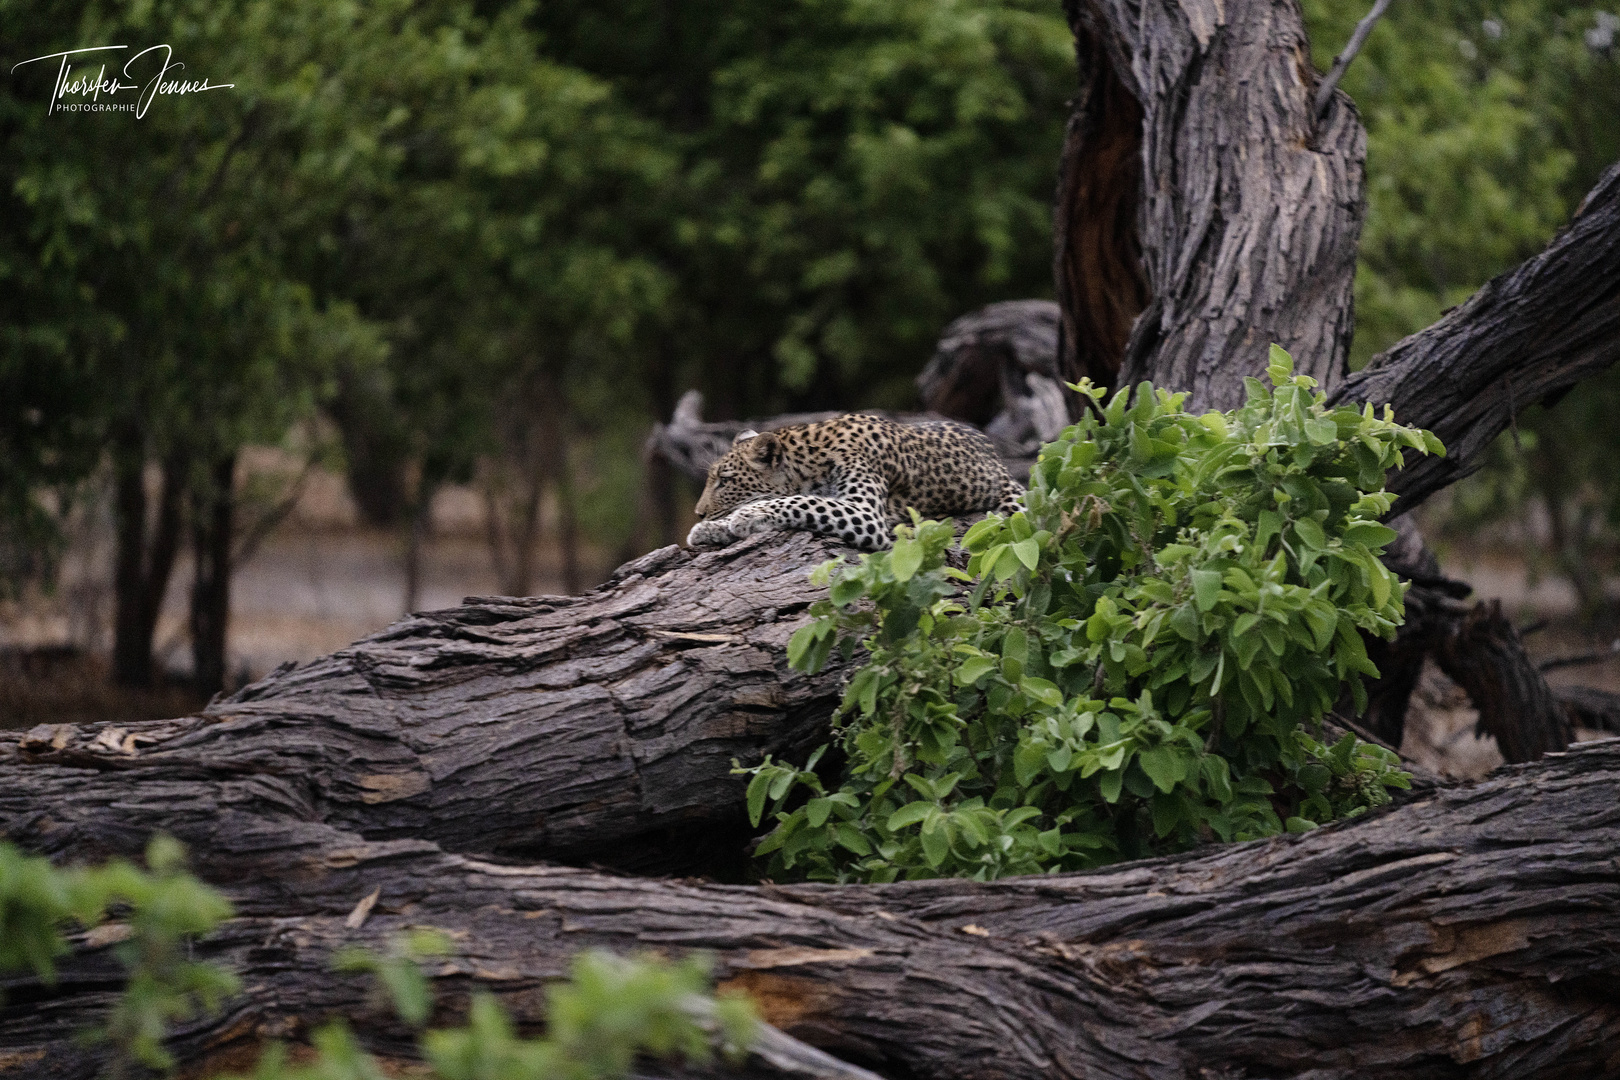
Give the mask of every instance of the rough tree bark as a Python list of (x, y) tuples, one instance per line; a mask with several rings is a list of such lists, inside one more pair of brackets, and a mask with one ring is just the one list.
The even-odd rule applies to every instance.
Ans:
[(839, 693), (840, 664), (812, 678), (789, 670), (783, 652), (807, 605), (823, 593), (808, 582), (808, 570), (845, 549), (804, 534), (758, 537), (712, 553), (666, 547), (620, 568), (612, 581), (585, 596), (475, 599), (461, 608), (412, 616), (329, 657), (298, 667), (289, 665), (191, 718), (125, 727), (46, 725), (8, 739), (4, 770), (59, 764), (54, 787), (0, 780), (0, 821), (52, 804), (69, 814), (83, 775), (118, 772), (140, 780), (129, 792), (151, 823), (160, 823), (190, 782), (210, 777), (235, 777), (254, 791), (273, 787), (278, 802), (370, 839), (419, 838), (459, 852), (594, 862), (635, 870), (691, 873), (737, 866), (747, 834), (731, 759), (757, 760), (764, 752), (802, 756), (821, 741)]
[[(173, 1043), (192, 1077), (248, 1063), (266, 1038), (297, 1038), (327, 1015), (345, 1014), (379, 1050), (401, 1052), (405, 1033), (367, 1004), (361, 983), (329, 973), (331, 951), (347, 943), (379, 944), (404, 926), (434, 925), (453, 933), (459, 954), (436, 970), (442, 1024), (463, 1014), (469, 989), (491, 990), (526, 1024), (538, 1021), (539, 990), (580, 948), (714, 950), (724, 984), (751, 991), (768, 1020), (795, 1036), (890, 1075), (954, 1077), (1599, 1077), (1620, 1075), (1620, 867), (1612, 857), (1620, 838), (1620, 741), (1605, 741), (1337, 827), (1087, 874), (992, 883), (924, 882), (882, 887), (751, 887), (624, 878), (584, 870), (484, 862), (421, 839), (372, 839), (312, 818), (310, 804), (285, 800), (286, 777), (221, 773), (160, 782), (140, 769), (106, 771), (4, 758), (7, 833), (38, 850), (73, 857), (132, 852), (157, 823), (189, 843), (201, 875), (229, 886), (240, 913), (198, 950), (241, 971), (247, 989), (221, 1016), (184, 1024)], [(81, 940), (56, 986), (11, 979), (0, 1018), (0, 1076), (91, 1077), (105, 1054), (72, 1038), (105, 1008), (118, 981), (106, 930)], [(363, 926), (348, 926), (358, 900), (381, 891)]]
[[(1144, 380), (1190, 393), (1194, 407), (1231, 408), (1243, 400), (1242, 375), (1261, 373), (1272, 341), (1291, 350), (1298, 370), (1331, 388), (1342, 376), (1352, 328), (1351, 287), (1361, 224), (1365, 134), (1347, 97), (1339, 93), (1319, 123), (1313, 112), (1314, 74), (1298, 5), (1261, 0), (1067, 0), (1065, 6), (1075, 35), (1082, 91), (1068, 130), (1058, 196), (1057, 289), (1065, 311), (1065, 364), (1071, 377), (1117, 370), (1121, 386)], [(1128, 342), (1117, 352), (1121, 327), (1133, 316)]]

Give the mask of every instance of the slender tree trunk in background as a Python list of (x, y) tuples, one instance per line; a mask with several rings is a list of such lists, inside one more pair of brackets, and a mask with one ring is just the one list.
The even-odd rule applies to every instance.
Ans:
[(236, 456), (233, 452), (214, 459), (205, 487), (193, 491), (192, 520), (192, 543), (195, 575), (191, 594), (190, 617), (195, 685), (200, 694), (211, 695), (223, 690), (227, 674), (227, 648), (230, 605), (231, 556), (235, 505), (234, 483)]
[(115, 467), (117, 542), (114, 579), (115, 601), (114, 674), (118, 683), (128, 686), (150, 685), (152, 629), (145, 624), (146, 595), (147, 503), (144, 472), (144, 454), (124, 446)]
[(421, 590), (422, 566), (422, 549), (431, 525), (431, 505), (434, 492), (425, 479), (419, 481), (417, 497), (409, 503), (405, 534), (404, 568), (405, 586), (403, 601), (404, 613), (408, 615), (418, 609)]
[(153, 677), (152, 650), (155, 630), (180, 542), (185, 461), (176, 453), (164, 460), (156, 517), (149, 530), (144, 441), (137, 432), (121, 438), (115, 451), (115, 497), (116, 513), (114, 679), (122, 686), (149, 687)]
[(547, 404), (541, 419), (540, 437), (546, 476), (550, 479), (557, 501), (557, 529), (564, 593), (571, 595), (580, 592), (582, 579), (580, 570), (577, 514), (572, 468), (571, 439), (572, 433), (565, 410), (557, 406), (557, 397), (555, 389), (547, 397)]
[(485, 462), (482, 490), (485, 509), (485, 533), (500, 592), (507, 595), (527, 595), (531, 590), (537, 541), (540, 533), (545, 476), (540, 469), (523, 467), (523, 462), (504, 458)]
[(386, 393), (349, 372), (339, 378), (338, 392), (326, 410), (338, 427), (343, 443), (347, 486), (365, 524), (380, 528), (400, 527), (407, 512), (407, 466), (409, 458), (409, 440)]
[(546, 486), (551, 486), (558, 499), (558, 527), (567, 592), (577, 591), (579, 581), (573, 488), (568, 455), (568, 416), (556, 378), (538, 362), (524, 373), (503, 399), (496, 422), (500, 437), (499, 452), (482, 463), (480, 484), (485, 504), (485, 530), (499, 589), (504, 595), (527, 596), (534, 590), (543, 513), (542, 504)]

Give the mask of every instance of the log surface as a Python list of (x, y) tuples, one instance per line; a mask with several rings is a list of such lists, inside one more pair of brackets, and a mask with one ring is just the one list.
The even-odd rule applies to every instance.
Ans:
[(81, 771), (133, 774), (140, 781), (117, 795), (131, 829), (152, 831), (197, 800), (225, 805), (262, 800), (375, 840), (411, 836), (457, 851), (596, 863), (649, 871), (718, 869), (693, 856), (693, 845), (735, 865), (748, 832), (739, 807), (743, 781), (730, 775), (733, 757), (752, 763), (766, 753), (802, 757), (822, 740), (842, 687), (838, 659), (813, 678), (788, 669), (784, 646), (810, 603), (826, 594), (807, 580), (810, 569), (845, 549), (804, 533), (762, 535), (711, 553), (665, 547), (620, 568), (613, 580), (584, 597), (478, 598), (459, 608), (413, 615), (328, 657), (277, 672), (191, 718), (129, 725), (46, 725), (25, 733), (0, 733), (7, 778), (0, 786), (0, 820), (44, 806), (66, 824), (109, 811), (88, 793), (75, 794)]
[[(741, 886), (618, 877), (582, 869), (505, 865), (449, 852), (425, 840), (370, 840), (281, 806), (179, 810), (170, 829), (191, 847), (197, 872), (227, 889), (240, 913), (197, 951), (237, 968), (247, 989), (222, 1016), (185, 1025), (173, 1046), (193, 1072), (248, 1059), (267, 1037), (297, 1038), (330, 1013), (346, 1014), (375, 1048), (404, 1050), (407, 1034), (366, 1000), (363, 982), (329, 973), (331, 952), (346, 943), (380, 946), (392, 932), (425, 924), (450, 931), (459, 952), (435, 970), (442, 1024), (457, 1020), (473, 987), (495, 992), (526, 1025), (538, 1021), (542, 990), (581, 948), (715, 952), (724, 984), (750, 991), (771, 1022), (807, 1042), (891, 1076), (1081, 1078), (1606, 1077), (1620, 1070), (1620, 741), (1607, 739), (1336, 827), (1077, 875), (869, 887)], [(71, 1037), (106, 1008), (117, 978), (106, 948), (83, 940), (53, 988), (13, 978), (0, 1017), (0, 1074), (88, 1078), (104, 1061)], [(71, 774), (94, 813), (62, 825), (63, 804), (7, 821), (6, 835), (36, 850), (139, 850), (115, 803), (149, 785), (144, 773), (34, 764), (23, 768)], [(358, 930), (345, 923), (356, 902), (378, 889), (382, 896)], [(0, 761), (7, 782), (20, 770), (14, 756)]]

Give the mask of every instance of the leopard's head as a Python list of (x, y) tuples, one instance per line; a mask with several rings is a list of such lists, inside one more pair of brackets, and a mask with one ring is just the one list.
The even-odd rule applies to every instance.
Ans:
[(784, 467), (785, 449), (779, 437), (770, 431), (762, 434), (746, 430), (737, 436), (730, 450), (710, 466), (705, 487), (696, 507), (699, 518), (709, 519), (725, 515), (737, 507), (773, 495), (791, 493), (794, 489)]

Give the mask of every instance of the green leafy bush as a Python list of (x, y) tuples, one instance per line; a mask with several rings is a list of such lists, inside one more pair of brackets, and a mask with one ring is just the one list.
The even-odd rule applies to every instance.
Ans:
[[(104, 1029), (90, 1034), (110, 1040), (116, 1048), (115, 1075), (134, 1063), (165, 1071), (176, 1064), (163, 1045), (169, 1023), (216, 1010), (240, 986), (237, 976), (216, 964), (191, 959), (190, 942), (209, 933), (232, 914), (227, 899), (183, 870), (184, 852), (179, 842), (160, 834), (148, 844), (146, 871), (120, 859), (92, 867), (62, 868), (0, 842), (0, 975), (27, 970), (48, 981), (55, 978), (55, 958), (69, 950), (63, 930), (117, 921), (103, 928), (130, 975)], [(655, 956), (627, 958), (589, 950), (575, 958), (568, 980), (548, 988), (547, 1036), (530, 1040), (519, 1035), (501, 1005), (488, 993), (474, 993), (467, 1027), (421, 1031), (419, 1047), (428, 1067), (421, 1075), (448, 1080), (613, 1080), (628, 1075), (637, 1055), (707, 1062), (717, 1047), (726, 1058), (741, 1058), (756, 1036), (759, 1017), (747, 997), (711, 995), (708, 959), (697, 955), (674, 963)], [(412, 1028), (422, 1029), (432, 1014), (433, 992), (420, 964), (452, 952), (448, 935), (424, 926), (396, 936), (381, 954), (354, 946), (336, 952), (334, 970), (371, 974), (380, 997)], [(384, 1080), (387, 1074), (340, 1019), (313, 1032), (314, 1060), (292, 1065), (285, 1047), (274, 1043), (260, 1059), (252, 1080)]]
[(103, 1030), (92, 1034), (112, 1041), (122, 1062), (134, 1061), (154, 1069), (167, 1069), (175, 1063), (162, 1044), (169, 1023), (213, 1011), (238, 988), (237, 977), (219, 966), (191, 959), (191, 941), (208, 933), (232, 914), (230, 904), (222, 895), (184, 871), (184, 850), (173, 838), (160, 835), (151, 839), (146, 852), (146, 871), (124, 860), (113, 860), (101, 866), (59, 869), (43, 858), (24, 855), (10, 843), (0, 843), (0, 974), (27, 969), (48, 981), (54, 979), (54, 958), (68, 949), (61, 931), (67, 926), (95, 927), (110, 917), (117, 922), (108, 928), (116, 955), (128, 972), (128, 981)]
[[(615, 1080), (628, 1075), (638, 1055), (707, 1062), (717, 1042), (726, 1057), (742, 1057), (757, 1032), (758, 1017), (748, 999), (734, 996), (715, 998), (709, 994), (709, 964), (699, 955), (674, 963), (654, 956), (627, 958), (600, 951), (586, 951), (575, 957), (568, 981), (548, 988), (547, 1035), (532, 1039), (518, 1035), (507, 1013), (491, 994), (474, 993), (466, 1027), (422, 1031), (418, 1045), (428, 1066), (422, 1075), (441, 1080)], [(418, 963), (449, 952), (449, 939), (436, 931), (420, 929), (396, 939), (383, 956), (356, 947), (342, 951), (334, 961), (339, 970), (371, 972), (402, 1019), (420, 1030), (432, 1011), (432, 990)], [(386, 1075), (340, 1019), (313, 1032), (314, 1062), (291, 1066), (283, 1046), (273, 1045), (261, 1059), (250, 1080), (382, 1080)]]
[(833, 648), (867, 647), (870, 659), (849, 681), (836, 726), (845, 763), (841, 786), (830, 792), (815, 771), (825, 746), (801, 769), (769, 759), (752, 769), (747, 805), (756, 825), (771, 803), (777, 825), (758, 847), (773, 876), (872, 882), (947, 875), (979, 877), (1076, 869), (1185, 848), (1206, 839), (1240, 840), (1305, 829), (1389, 801), (1388, 788), (1408, 785), (1394, 755), (1348, 736), (1328, 747), (1311, 735), (1346, 683), (1361, 703), (1363, 676), (1376, 676), (1360, 632), (1391, 637), (1402, 618), (1404, 586), (1378, 559), (1395, 532), (1380, 523), (1395, 498), (1382, 490), (1386, 470), (1401, 464), (1403, 450), (1443, 453), (1437, 438), (1364, 408), (1327, 409), (1312, 379), (1292, 376), (1292, 359), (1273, 346), (1270, 387), (1249, 378), (1246, 404), (1229, 414), (1188, 415), (1179, 396), (1144, 386), (1111, 398), (1085, 383), (1078, 388), (1097, 408), (1041, 452), (1022, 513), (980, 521), (963, 536), (968, 572), (950, 568), (951, 524), (916, 520), (889, 550), (816, 570), (831, 592), (789, 644), (792, 664), (819, 670)]

